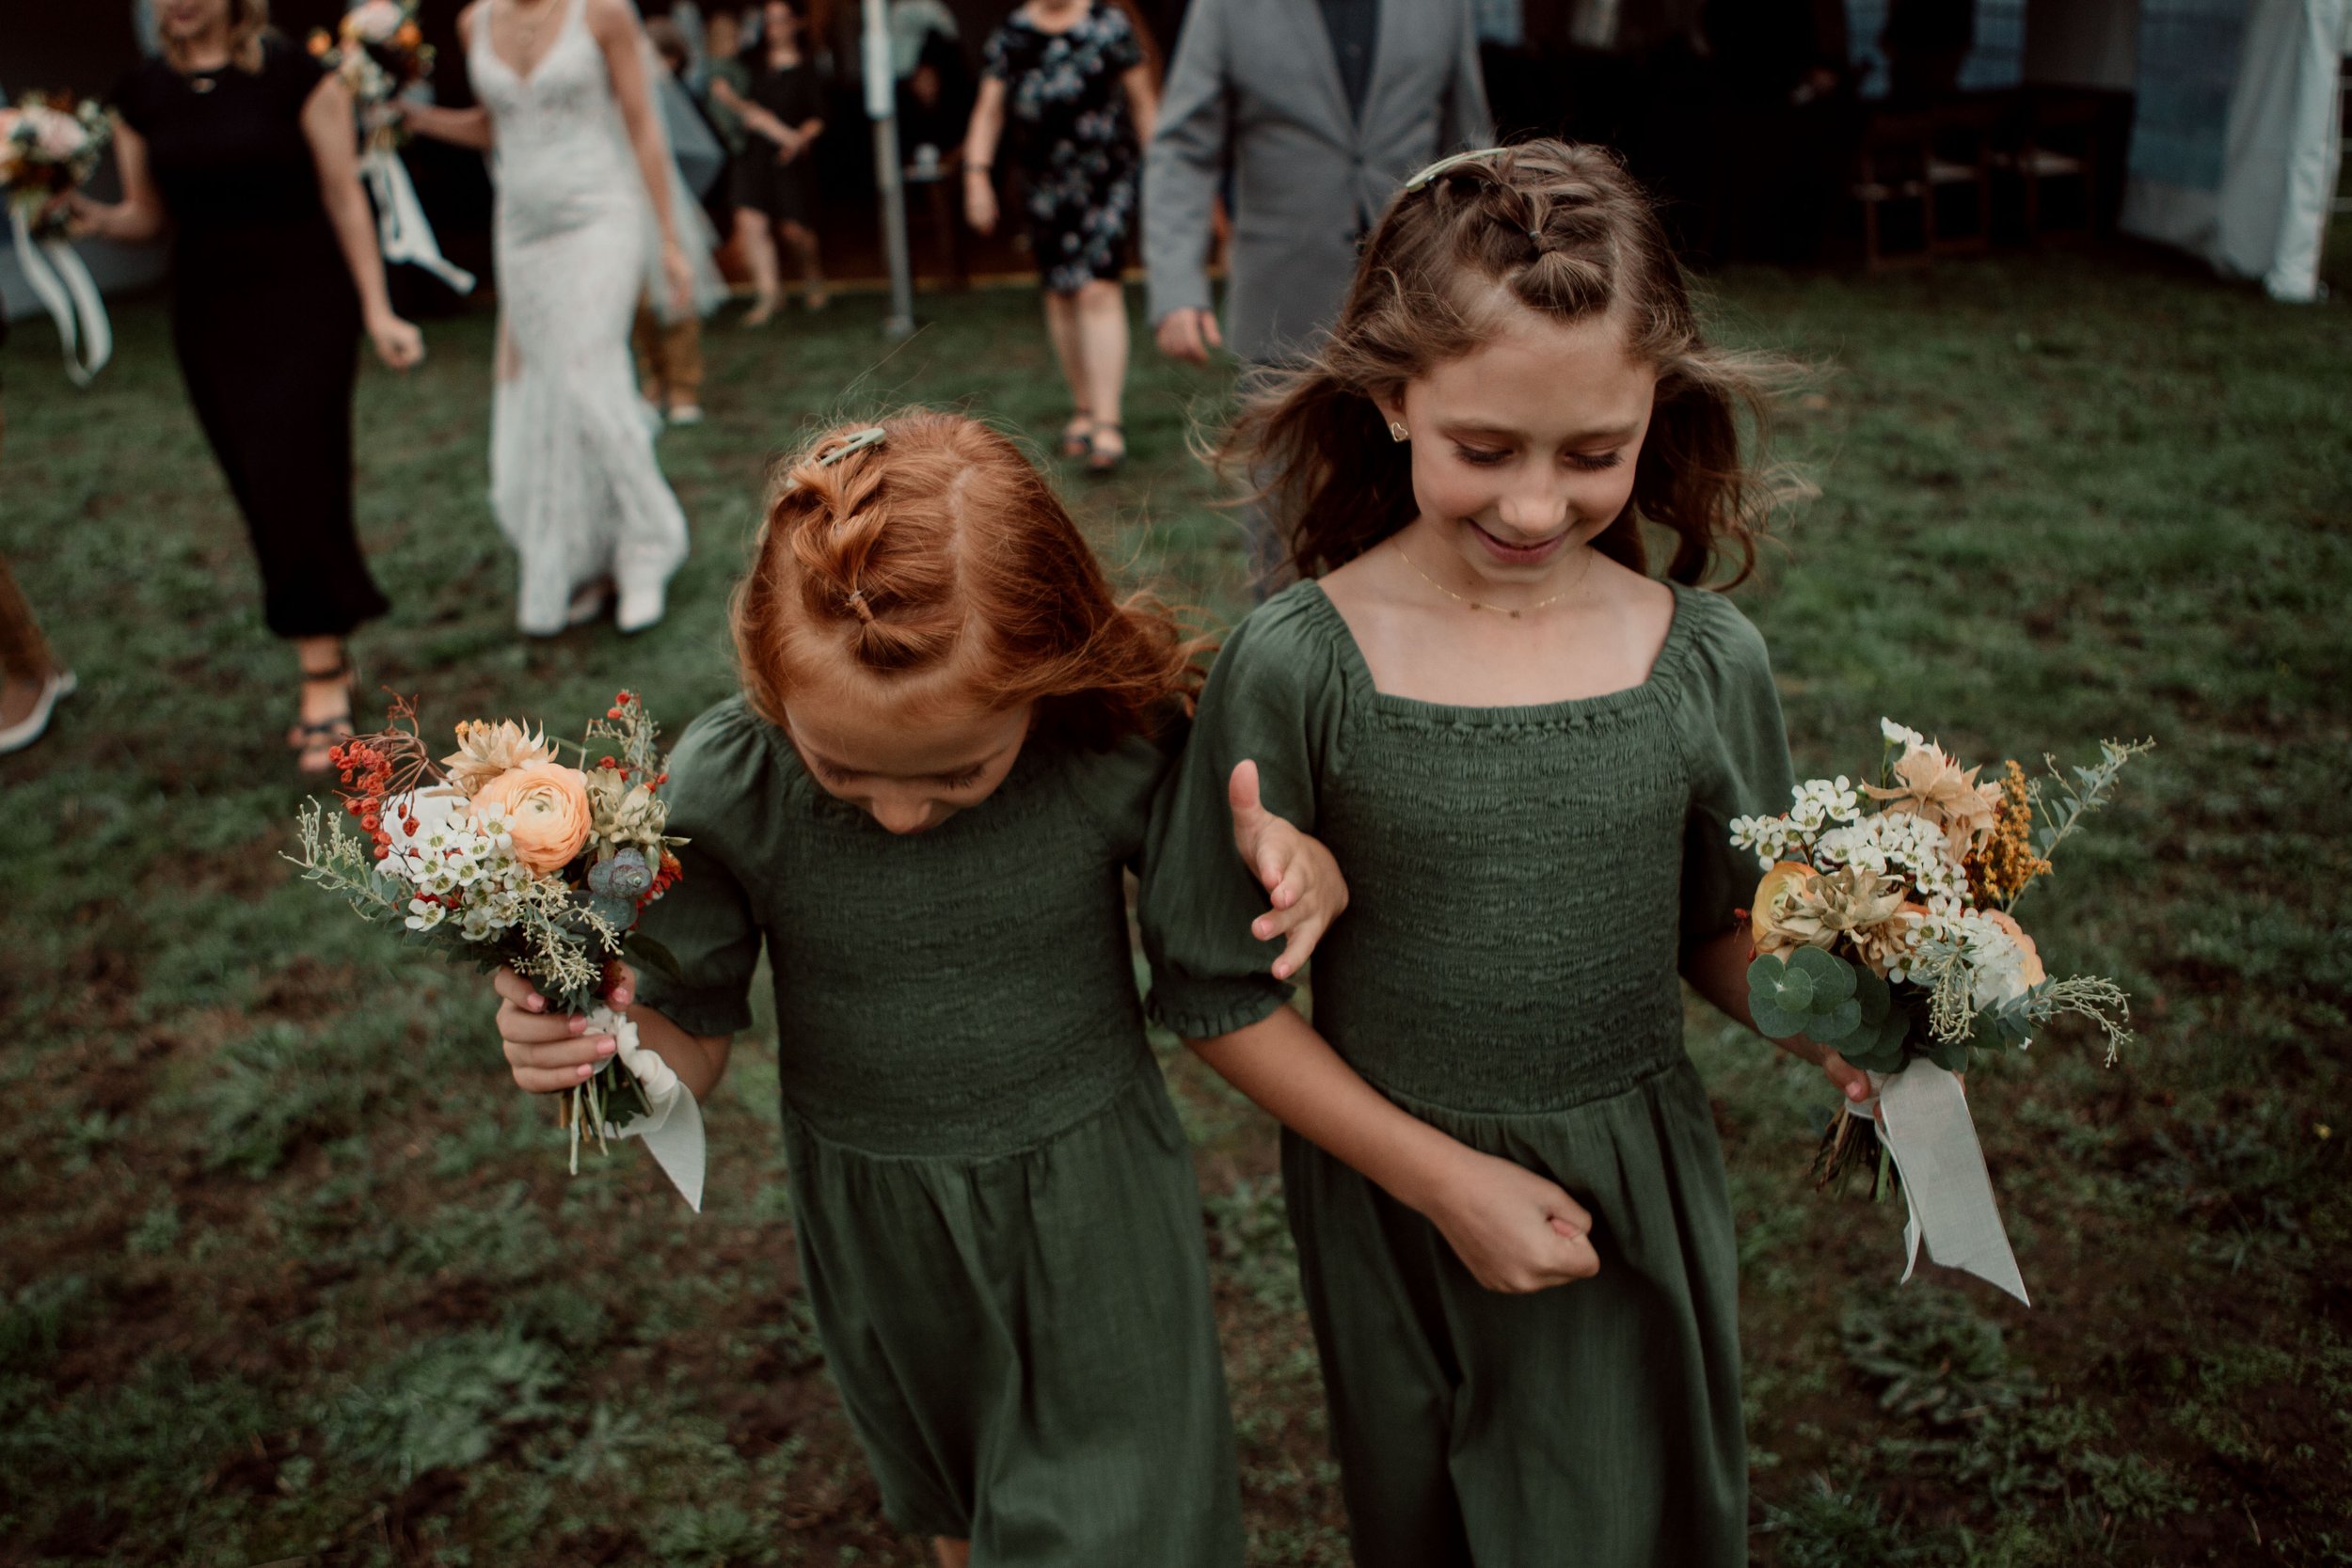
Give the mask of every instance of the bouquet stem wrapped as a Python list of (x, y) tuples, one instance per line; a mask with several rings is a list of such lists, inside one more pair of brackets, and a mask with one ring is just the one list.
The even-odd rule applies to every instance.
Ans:
[(2102, 976), (2049, 977), (2036, 944), (2010, 911), (2086, 816), (2108, 801), (2122, 768), (2154, 742), (2105, 742), (2100, 765), (2030, 779), (2013, 760), (2001, 780), (1983, 782), (1917, 733), (1887, 720), (1878, 782), (1856, 788), (1846, 776), (1800, 784), (1788, 814), (1733, 821), (1732, 843), (1756, 852), (1764, 870), (1750, 917), (1756, 956), (1749, 971), (1751, 1013), (1759, 1030), (1776, 1040), (1805, 1037), (1866, 1072), (1876, 1093), (1869, 1106), (1843, 1108), (1825, 1132), (1813, 1169), (1824, 1188), (1867, 1174), (1876, 1198), (1899, 1186), (1909, 1206), (1907, 1281), (1923, 1243), (1935, 1261), (1979, 1275), (2025, 1302), (2027, 1295), (2006, 1236), (1960, 1081), (1976, 1051), (2028, 1046), (2038, 1028), (2067, 1013), (2090, 1018), (2106, 1036), (2108, 1066), (2130, 1037), (2128, 997)]

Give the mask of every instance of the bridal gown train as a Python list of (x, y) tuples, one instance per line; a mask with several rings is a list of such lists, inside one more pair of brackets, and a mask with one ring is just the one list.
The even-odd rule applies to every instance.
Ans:
[(610, 574), (619, 590), (624, 626), (658, 615), (664, 584), (688, 553), (687, 520), (658, 467), (635, 383), (628, 335), (656, 243), (647, 197), (599, 46), (584, 22), (586, 0), (555, 0), (565, 8), (558, 36), (528, 77), (516, 74), (492, 49), (487, 15), (474, 30), (468, 63), (473, 88), (494, 124), (495, 262), (503, 327), (492, 411), (491, 500), (499, 526), (520, 557), (517, 623), (526, 633), (544, 635), (563, 630), (574, 592)]

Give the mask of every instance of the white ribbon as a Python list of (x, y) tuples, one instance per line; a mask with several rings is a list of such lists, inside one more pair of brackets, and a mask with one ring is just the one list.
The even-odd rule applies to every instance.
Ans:
[(618, 1128), (607, 1123), (604, 1131), (607, 1137), (640, 1138), (693, 1211), (699, 1214), (705, 1177), (706, 1158), (704, 1133), (696, 1101), (667, 1063), (655, 1052), (641, 1045), (636, 1024), (623, 1014), (601, 1005), (588, 1014), (588, 1033), (611, 1035), (617, 1043), (616, 1060), (639, 1081), (651, 1110)]
[(110, 359), (113, 345), (111, 326), (99, 292), (86, 266), (69, 243), (54, 239), (36, 242), (31, 235), (24, 207), (11, 202), (9, 212), (11, 233), (20, 266), (28, 283), (56, 324), (61, 341), (67, 373), (75, 386), (87, 386)]
[(400, 156), (390, 149), (378, 147), (362, 153), (358, 167), (373, 198), (378, 218), (380, 249), (386, 264), (406, 262), (428, 270), (459, 294), (469, 293), (477, 281), (472, 275), (445, 261)]
[(1978, 1275), (2030, 1306), (1996, 1203), (1963, 1087), (1955, 1075), (1929, 1061), (1914, 1060), (1897, 1074), (1868, 1074), (1877, 1096), (1878, 1132), (1897, 1165), (1909, 1211), (1905, 1238), (1908, 1256), (1904, 1282), (1915, 1273), (1922, 1240), (1934, 1262)]

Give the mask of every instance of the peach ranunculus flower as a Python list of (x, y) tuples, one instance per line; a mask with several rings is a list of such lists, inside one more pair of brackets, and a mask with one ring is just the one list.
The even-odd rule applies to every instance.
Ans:
[(2022, 956), (2022, 977), (2027, 987), (2040, 985), (2047, 978), (2046, 970), (2038, 955), (2038, 943), (2008, 912), (1999, 911), (1985, 911), (1985, 918), (2005, 932), (2017, 946)]
[(503, 811), (509, 822), (516, 859), (534, 874), (546, 875), (560, 871), (579, 854), (590, 837), (593, 818), (584, 776), (580, 770), (544, 760), (527, 761), (488, 781), (472, 793), (475, 816), (493, 807)]
[(1888, 815), (1915, 814), (1944, 830), (1947, 854), (1955, 865), (1991, 837), (1995, 826), (1995, 810), (2002, 797), (1998, 783), (1977, 783), (1978, 768), (1964, 768), (1933, 743), (1913, 743), (1894, 767), (1895, 787), (1866, 786), (1868, 795), (1882, 803), (1882, 811)]

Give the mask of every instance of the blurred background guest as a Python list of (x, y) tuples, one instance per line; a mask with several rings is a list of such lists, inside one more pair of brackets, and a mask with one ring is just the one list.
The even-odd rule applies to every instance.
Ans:
[(959, 43), (961, 36), (954, 14), (943, 0), (891, 0), (888, 14), (894, 77), (902, 83), (912, 77), (934, 39), (951, 45)]
[(760, 37), (739, 55), (739, 71), (712, 76), (711, 97), (739, 120), (743, 135), (731, 177), (737, 235), (756, 293), (754, 305), (743, 320), (747, 327), (770, 321), (782, 300), (777, 240), (792, 250), (803, 276), (806, 308), (818, 311), (829, 303), (816, 227), (818, 199), (813, 148), (824, 130), (828, 86), (807, 33), (805, 11), (799, 0), (766, 0), (760, 10)]
[(492, 407), (492, 509), (520, 561), (517, 623), (526, 635), (552, 635), (612, 610), (623, 632), (642, 630), (661, 619), (668, 578), (687, 554), (687, 523), (657, 464), (636, 389), (628, 341), (657, 234), (661, 279), (673, 310), (691, 310), (696, 274), (677, 233), (671, 158), (659, 119), (644, 32), (628, 0), (476, 0), (458, 19), (477, 105), (461, 109), (402, 103), (410, 126), (421, 134), (494, 151), (496, 269), (501, 325)]
[[(1161, 352), (1200, 365), (1224, 342), (1213, 313), (1206, 265), (1215, 199), (1230, 160), (1235, 224), (1228, 309), (1233, 350), (1249, 374), (1282, 363), (1333, 320), (1355, 267), (1358, 243), (1402, 182), (1443, 153), (1490, 144), (1494, 131), (1481, 71), (1478, 34), (1469, 0), (1193, 0), (1175, 46), (1165, 112), (1146, 159), (1144, 235), (1152, 320)], [(1253, 565), (1263, 586), (1272, 578), (1274, 544), (1264, 519), (1252, 511)]]
[[(0, 755), (30, 747), (45, 731), (56, 704), (75, 689), (74, 675), (59, 664), (42, 634), (39, 623), (16, 585), (5, 556), (0, 558)], [(4, 313), (0, 313), (0, 345), (5, 345), (8, 330)], [(0, 443), (5, 441), (5, 415), (0, 413)]]
[[(650, 409), (672, 424), (691, 425), (703, 420), (700, 393), (704, 379), (700, 304), (685, 309), (667, 309), (650, 286), (639, 299), (632, 336), (637, 356), (640, 390)], [(713, 183), (719, 169), (715, 163), (699, 181), (686, 171), (680, 130), (697, 131), (716, 159), (721, 143), (692, 96), (684, 90), (684, 76), (691, 66), (684, 32), (672, 18), (654, 18), (644, 25), (666, 82), (660, 84), (674, 153), (674, 165), (691, 187)], [(697, 212), (680, 213), (680, 223), (701, 224)], [(688, 125), (678, 123), (680, 115), (695, 117)]]
[(1959, 75), (1975, 41), (1974, 0), (1889, 0), (1880, 44), (1888, 65), (1890, 103), (1906, 107), (1926, 104), (1951, 97), (1957, 89)]
[(126, 74), (115, 90), (116, 154), (124, 196), (117, 204), (74, 198), (74, 228), (84, 235), (135, 242), (174, 230), (173, 340), (190, 398), (247, 526), (262, 575), (265, 623), (294, 644), (302, 676), (296, 721), (285, 735), (303, 772), (326, 772), (334, 740), (351, 732), (351, 672), (344, 638), (389, 607), (362, 558), (352, 513), (352, 398), (362, 327), (386, 365), (404, 370), (422, 357), (421, 336), (389, 308), (373, 216), (358, 177), (353, 101), (345, 85), (267, 27), (265, 0), (155, 0), (162, 51)]
[(1128, 323), (1121, 276), (1136, 212), (1140, 148), (1154, 133), (1159, 90), (1149, 40), (1125, 8), (1109, 0), (1026, 0), (991, 35), (964, 147), (966, 217), (983, 234), (993, 231), (1000, 214), (992, 173), (1001, 147), (1020, 175), (1033, 256), (1041, 276), (1048, 328), (1074, 408), (1061, 434), (1060, 451), (1100, 474), (1114, 471), (1126, 456), (1122, 405), (1128, 364)]

